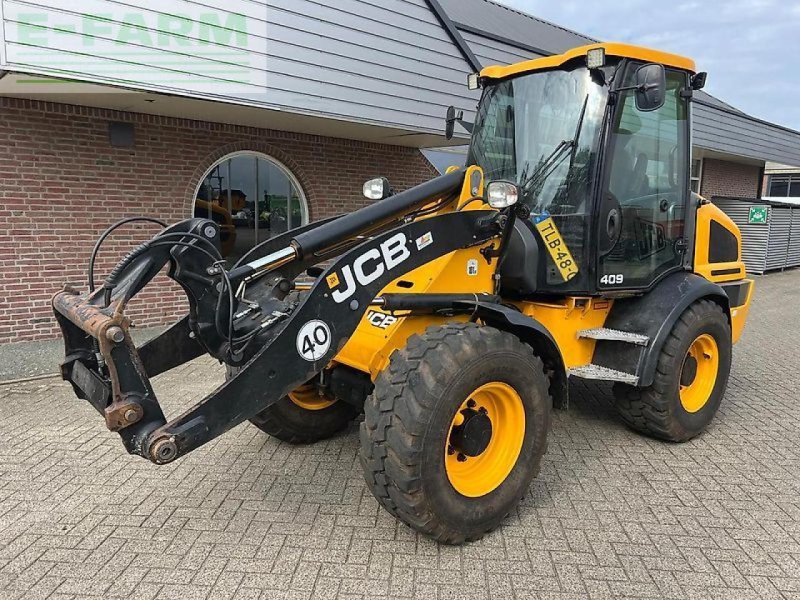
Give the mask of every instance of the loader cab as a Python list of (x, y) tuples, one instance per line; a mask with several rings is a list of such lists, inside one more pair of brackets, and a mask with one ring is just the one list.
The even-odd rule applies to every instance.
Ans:
[(688, 267), (693, 212), (690, 208), (690, 122), (689, 117), (693, 62), (676, 56), (620, 44), (601, 44), (507, 67), (489, 67), (480, 74), (484, 90), (476, 117), (467, 164), (482, 166), (487, 182), (503, 180), (517, 184), (521, 201), (530, 209), (531, 217), (518, 222), (499, 269), (505, 293), (519, 296), (629, 293), (648, 289), (668, 273)]

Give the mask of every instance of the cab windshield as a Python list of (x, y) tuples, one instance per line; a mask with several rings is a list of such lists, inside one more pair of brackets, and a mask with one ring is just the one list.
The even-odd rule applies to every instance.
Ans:
[(592, 182), (591, 169), (602, 122), (607, 96), (605, 87), (594, 81), (588, 69), (583, 68), (570, 71), (559, 70), (535, 73), (503, 81), (487, 89), (479, 107), (471, 143), (468, 164), (478, 165), (483, 169), (487, 182), (498, 180), (512, 181), (520, 186), (524, 202), (535, 212), (551, 211), (555, 206), (563, 210), (567, 204), (573, 210), (583, 210), (588, 201)]
[[(543, 287), (574, 291), (587, 288), (588, 267), (587, 241), (599, 143), (607, 97), (607, 88), (596, 80), (586, 67), (572, 70), (557, 70), (534, 73), (499, 82), (486, 89), (478, 109), (467, 164), (481, 166), (487, 182), (502, 180), (514, 182), (520, 189), (520, 201), (531, 209), (533, 222), (551, 216), (572, 256), (557, 263), (548, 260), (540, 282)], [(568, 270), (557, 268), (562, 264), (570, 266)]]

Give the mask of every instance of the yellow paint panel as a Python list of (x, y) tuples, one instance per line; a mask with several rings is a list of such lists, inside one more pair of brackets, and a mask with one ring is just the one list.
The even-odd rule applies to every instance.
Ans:
[(567, 368), (582, 366), (592, 363), (596, 340), (578, 337), (578, 331), (603, 327), (613, 305), (613, 300), (600, 298), (582, 298), (568, 297), (562, 301), (554, 303), (522, 302), (516, 304), (523, 313), (535, 319), (544, 325), (554, 338), (561, 352)]
[(753, 293), (755, 288), (754, 281), (749, 279), (745, 280), (749, 285), (749, 289), (745, 303), (739, 307), (731, 307), (731, 318), (732, 340), (735, 345), (741, 338), (749, 312)]
[[(706, 203), (697, 210), (694, 262), (694, 272), (712, 282), (721, 283), (740, 280), (746, 276), (746, 267), (741, 259), (742, 253), (742, 243), (741, 234), (737, 225), (721, 210), (712, 203)], [(709, 258), (711, 245), (710, 234), (712, 222), (717, 222), (733, 235), (737, 241), (737, 260), (732, 262), (712, 263)]]
[(619, 43), (602, 43), (580, 47), (570, 50), (563, 54), (526, 61), (507, 66), (492, 66), (484, 68), (481, 72), (481, 76), (491, 79), (501, 79), (526, 73), (557, 68), (574, 59), (586, 55), (588, 51), (597, 48), (604, 48), (607, 56), (614, 56), (661, 64), (695, 73), (696, 65), (693, 60), (682, 56), (638, 46)]

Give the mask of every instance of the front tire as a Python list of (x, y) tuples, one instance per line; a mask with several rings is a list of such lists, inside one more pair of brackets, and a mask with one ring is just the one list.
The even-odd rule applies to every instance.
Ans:
[(615, 384), (614, 391), (618, 411), (624, 421), (632, 428), (651, 437), (674, 442), (686, 441), (702, 433), (715, 416), (725, 392), (730, 371), (732, 351), (731, 327), (720, 305), (708, 300), (702, 300), (690, 306), (680, 317), (666, 341), (659, 356), (654, 383), (646, 388), (637, 388), (622, 384)]
[(552, 402), (542, 361), (515, 336), (492, 328), (468, 323), (429, 328), (424, 334), (412, 336), (405, 347), (392, 355), (389, 366), (377, 377), (374, 395), (365, 404), (365, 420), (361, 426), (361, 461), (367, 485), (381, 505), (412, 528), (440, 542), (455, 543), (478, 539), (498, 526), (528, 490), (531, 480), (537, 475), (545, 449)]

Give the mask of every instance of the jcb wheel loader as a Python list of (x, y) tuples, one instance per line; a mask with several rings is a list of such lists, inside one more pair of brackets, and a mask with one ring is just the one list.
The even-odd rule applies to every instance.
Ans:
[[(127, 254), (96, 290), (90, 274), (88, 294), (65, 288), (52, 302), (67, 345), (62, 374), (120, 436), (127, 451), (161, 465), (173, 461), (247, 420), (286, 442), (309, 442), (333, 435), (362, 411), (361, 459), (368, 488), (388, 511), (420, 532), (450, 544), (476, 539), (498, 526), (526, 492), (544, 454), (551, 408), (568, 404), (568, 376), (612, 382), (624, 422), (647, 435), (679, 443), (699, 434), (712, 421), (726, 389), (733, 345), (741, 335), (754, 289), (742, 263), (740, 234), (733, 222), (712, 204), (689, 191), (691, 95), (706, 79), (687, 58), (627, 45), (600, 44), (510, 66), (486, 68), (468, 80), (483, 89), (465, 169), (456, 168), (420, 186), (393, 195), (385, 178), (367, 182), (364, 194), (376, 201), (357, 211), (304, 226), (260, 244), (233, 266), (220, 255), (220, 228), (212, 221), (194, 218), (173, 225)], [(189, 299), (190, 313), (162, 335), (137, 350), (131, 340), (125, 306), (166, 265)], [(148, 379), (205, 353), (228, 365), (226, 383), (168, 423)]]

